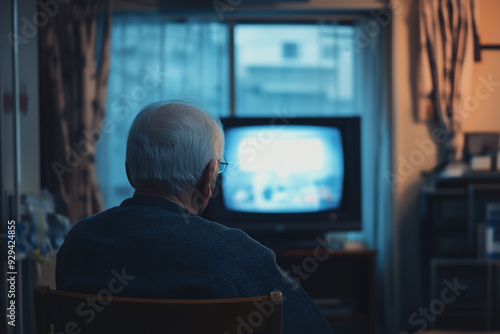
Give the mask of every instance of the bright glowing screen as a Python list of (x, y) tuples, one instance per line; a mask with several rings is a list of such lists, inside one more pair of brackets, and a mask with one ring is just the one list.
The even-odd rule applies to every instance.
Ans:
[(226, 129), (226, 138), (225, 157), (230, 164), (224, 174), (223, 181), (224, 204), (228, 210), (257, 213), (287, 213), (314, 212), (339, 208), (341, 203), (344, 177), (344, 157), (341, 133), (337, 128), (303, 125), (287, 126), (250, 126)]

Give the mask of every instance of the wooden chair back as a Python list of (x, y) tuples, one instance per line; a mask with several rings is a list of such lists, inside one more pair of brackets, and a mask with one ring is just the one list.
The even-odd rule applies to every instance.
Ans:
[(282, 304), (283, 300), (281, 292), (271, 292), (268, 296), (222, 299), (189, 299), (183, 300), (132, 298), (101, 295), (95, 295), (53, 290), (48, 287), (35, 287), (34, 294), (37, 334), (45, 334), (52, 333), (51, 325), (58, 329), (55, 333), (164, 333), (187, 334), (222, 334), (255, 333), (282, 334)]

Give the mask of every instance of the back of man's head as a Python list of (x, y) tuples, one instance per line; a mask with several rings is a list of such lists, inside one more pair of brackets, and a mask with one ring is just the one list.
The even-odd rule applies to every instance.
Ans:
[(202, 174), (208, 163), (213, 159), (217, 160), (222, 158), (224, 142), (224, 137), (221, 124), (216, 116), (211, 116), (192, 106), (178, 102), (158, 103), (147, 106), (138, 114), (132, 124), (127, 140), (126, 161), (130, 183), (134, 188), (143, 187), (152, 187), (170, 194), (179, 195), (195, 187), (200, 180)]

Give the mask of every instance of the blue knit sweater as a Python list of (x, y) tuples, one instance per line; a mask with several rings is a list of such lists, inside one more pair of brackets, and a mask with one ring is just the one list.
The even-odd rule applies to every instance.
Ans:
[(274, 253), (251, 238), (240, 230), (227, 228), (221, 225), (187, 213), (184, 209), (165, 199), (150, 197), (134, 197), (124, 201), (121, 205), (82, 220), (72, 227), (57, 255), (56, 276), (56, 289), (96, 294), (103, 288), (118, 296), (153, 298), (227, 298), (266, 295), (272, 291), (280, 290), (284, 295), (283, 315), (283, 334), (310, 334), (332, 333), (331, 327), (322, 316), (307, 294), (282, 270), (276, 265)]

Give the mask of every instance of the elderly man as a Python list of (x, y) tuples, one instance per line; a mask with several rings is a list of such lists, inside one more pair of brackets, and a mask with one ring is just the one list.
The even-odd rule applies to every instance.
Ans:
[(180, 103), (167, 103), (148, 106), (138, 114), (131, 127), (127, 142), (126, 165), (127, 176), (135, 190), (134, 197), (124, 200), (121, 205), (82, 220), (73, 227), (57, 255), (56, 278), (57, 289), (97, 294), (98, 292), (120, 296), (151, 298), (227, 298), (265, 295), (274, 290), (282, 291), (284, 298), (284, 334), (332, 333), (332, 329), (307, 295), (275, 262), (275, 254), (240, 230), (228, 228), (197, 216), (206, 206), (214, 190), (217, 176), (225, 168), (223, 157), (224, 135), (219, 121), (196, 108)]

